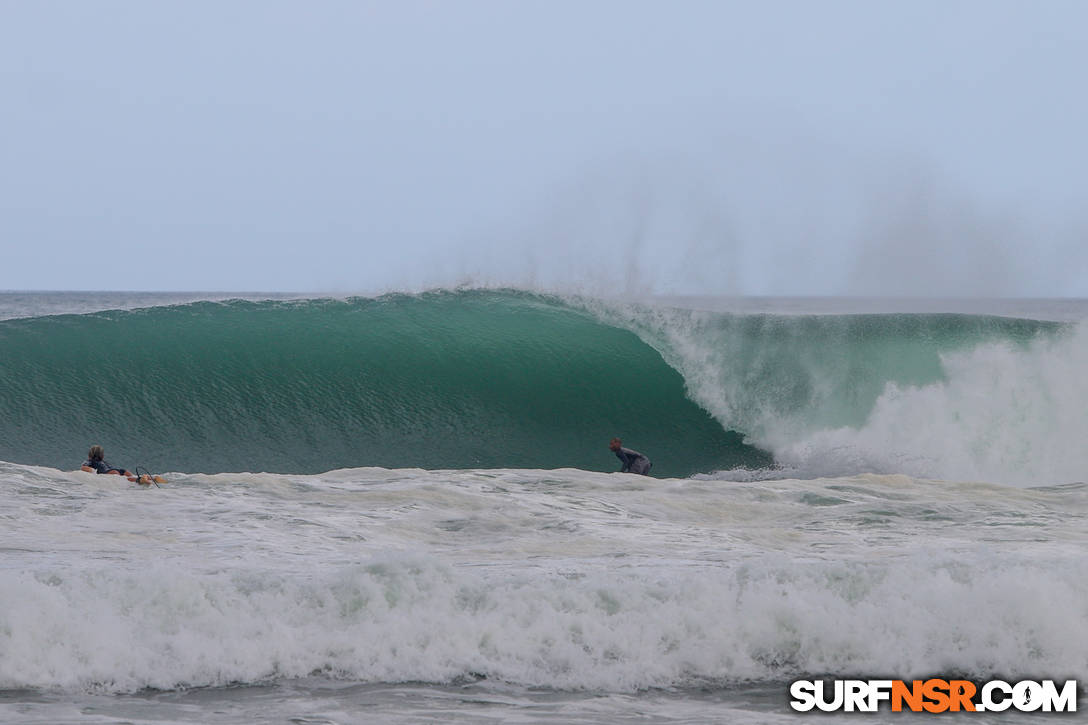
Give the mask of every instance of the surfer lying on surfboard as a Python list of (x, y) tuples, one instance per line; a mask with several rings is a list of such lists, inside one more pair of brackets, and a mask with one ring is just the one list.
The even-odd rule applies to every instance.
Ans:
[(162, 476), (153, 476), (149, 474), (136, 475), (125, 469), (112, 466), (104, 460), (104, 448), (99, 445), (93, 445), (88, 452), (88, 458), (81, 466), (81, 471), (102, 474), (123, 475), (130, 481), (146, 485), (153, 483), (166, 483)]

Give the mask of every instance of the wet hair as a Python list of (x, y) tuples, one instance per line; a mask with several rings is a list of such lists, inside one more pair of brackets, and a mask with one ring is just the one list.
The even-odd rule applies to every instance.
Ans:
[(104, 459), (104, 450), (102, 446), (98, 445), (92, 445), (88, 453), (88, 458), (93, 461), (98, 461)]
[(609, 442), (610, 448), (613, 444), (618, 445), (622, 445), (622, 442), (620, 438), (616, 437), (615, 437), (611, 439), (610, 444)]

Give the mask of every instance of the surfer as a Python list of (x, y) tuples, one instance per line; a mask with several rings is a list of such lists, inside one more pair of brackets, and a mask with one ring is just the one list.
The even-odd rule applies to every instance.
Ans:
[(81, 466), (81, 471), (101, 474), (124, 475), (129, 481), (144, 483), (144, 481), (125, 469), (112, 466), (104, 460), (104, 450), (102, 446), (98, 445), (93, 445), (88, 452), (88, 458)]
[(609, 446), (610, 450), (619, 458), (622, 463), (621, 472), (628, 472), (645, 475), (648, 475), (653, 463), (644, 455), (636, 451), (622, 447), (622, 441), (618, 437), (611, 440)]

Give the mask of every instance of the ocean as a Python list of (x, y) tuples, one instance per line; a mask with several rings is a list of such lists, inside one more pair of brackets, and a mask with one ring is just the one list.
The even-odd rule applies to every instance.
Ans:
[[(1074, 679), (1088, 683), (1088, 445), (1088, 300), (605, 299), (497, 289), (463, 289), (371, 297), (110, 293), (0, 293), (0, 723), (636, 723), (923, 722), (934, 716), (899, 713), (812, 715), (790, 709), (789, 682), (817, 678)], [(102, 444), (111, 464), (165, 474), (169, 484), (149, 487), (77, 470), (91, 444)], [(1009, 712), (942, 714), (950, 722), (1088, 722), (1088, 716)], [(614, 436), (653, 459), (651, 477), (622, 474), (607, 442)]]

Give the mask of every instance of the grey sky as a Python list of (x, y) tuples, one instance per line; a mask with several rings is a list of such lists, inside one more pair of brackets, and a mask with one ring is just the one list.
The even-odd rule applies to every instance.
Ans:
[(286, 290), (368, 292), (474, 282), (599, 292), (1088, 296), (1088, 2), (14, 2), (0, 0), (0, 242), (0, 289)]

